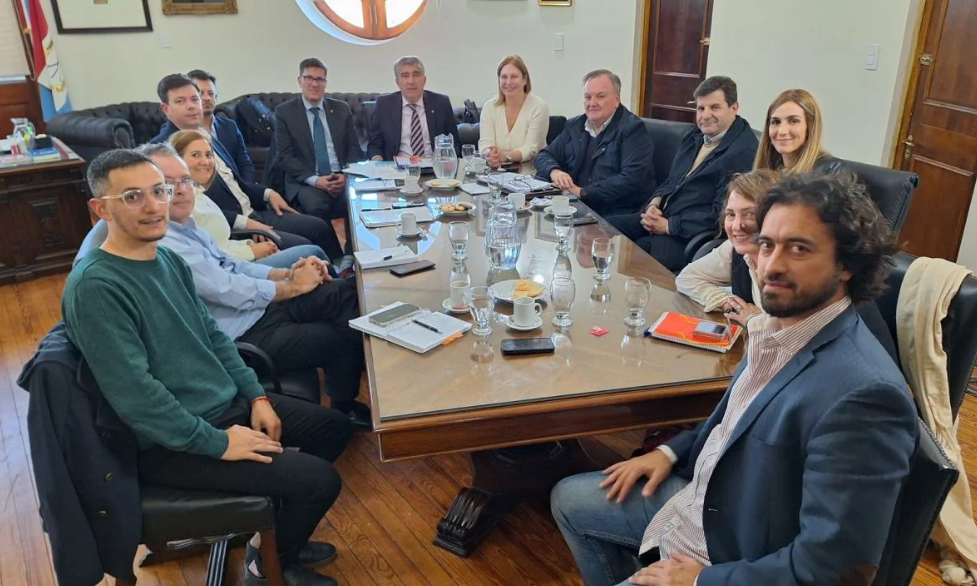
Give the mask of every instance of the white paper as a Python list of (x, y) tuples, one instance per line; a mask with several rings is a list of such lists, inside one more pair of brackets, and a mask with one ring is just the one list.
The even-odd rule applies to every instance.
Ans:
[[(367, 250), (354, 252), (354, 256), (362, 269), (368, 269), (408, 264), (417, 261), (417, 255), (410, 248), (401, 245), (391, 248), (385, 248), (377, 250)], [(384, 260), (388, 256), (392, 258)]]
[[(467, 331), (471, 328), (471, 323), (463, 321), (448, 315), (431, 311), (426, 309), (384, 327), (371, 323), (369, 319), (371, 315), (397, 307), (404, 303), (399, 301), (387, 305), (367, 315), (349, 321), (350, 327), (371, 335), (381, 338), (419, 353), (424, 353), (438, 346), (448, 338)], [(417, 320), (438, 330), (436, 333), (411, 321)]]
[[(398, 169), (393, 162), (375, 161), (370, 161), (351, 164), (342, 172), (352, 175), (357, 175), (374, 179), (406, 179), (406, 171)], [(354, 189), (357, 184), (354, 183)]]
[(426, 207), (412, 207), (404, 209), (398, 209), (367, 211), (361, 211), (359, 215), (364, 224), (369, 228), (400, 225), (401, 221), (401, 214), (406, 213), (413, 213), (418, 223), (431, 222), (435, 221), (429, 209)]
[(490, 191), (488, 187), (481, 185), (477, 183), (465, 183), (460, 186), (460, 189), (473, 196), (484, 195), (490, 193)]
[(367, 179), (355, 182), (354, 187), (358, 193), (365, 193), (396, 190), (399, 189), (394, 179)]

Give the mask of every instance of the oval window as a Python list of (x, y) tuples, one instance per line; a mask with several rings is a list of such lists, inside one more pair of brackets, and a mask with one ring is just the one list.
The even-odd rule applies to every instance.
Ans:
[(305, 15), (319, 28), (337, 39), (356, 44), (373, 45), (383, 43), (400, 35), (415, 23), (425, 7), (427, 0), (295, 0)]

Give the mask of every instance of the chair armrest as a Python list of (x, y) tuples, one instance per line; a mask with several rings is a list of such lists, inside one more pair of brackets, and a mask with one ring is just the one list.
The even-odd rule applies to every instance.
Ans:
[(235, 341), (235, 345), (244, 362), (258, 374), (260, 379), (262, 373), (266, 373), (271, 379), (275, 393), (281, 395), (282, 391), (281, 382), (273, 361), (269, 354), (256, 346), (245, 342)]
[(46, 125), (47, 133), (57, 137), (69, 146), (82, 146), (99, 147), (107, 149), (124, 148), (132, 148), (136, 146), (133, 131), (129, 122), (125, 119), (113, 117), (98, 117), (72, 113), (55, 116)]
[(685, 249), (685, 259), (687, 264), (693, 262), (699, 249), (708, 242), (716, 238), (716, 232), (713, 230), (700, 233), (692, 237), (687, 243)]
[(278, 248), (282, 249), (282, 242), (280, 236), (269, 231), (260, 229), (235, 229), (231, 231), (231, 239), (238, 240), (242, 240), (257, 235), (262, 236), (275, 243)]

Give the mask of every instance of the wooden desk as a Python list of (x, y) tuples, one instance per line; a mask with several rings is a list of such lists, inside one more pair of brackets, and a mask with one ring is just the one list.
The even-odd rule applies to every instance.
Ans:
[[(382, 461), (393, 461), (456, 452), (471, 453), (474, 478), (472, 489), (463, 489), (439, 526), (438, 544), (465, 556), (503, 511), (510, 497), (526, 490), (545, 490), (574, 464), (588, 466), (576, 437), (704, 419), (718, 403), (742, 355), (742, 342), (727, 356), (643, 337), (641, 329), (626, 328), (623, 284), (627, 276), (645, 276), (653, 282), (652, 294), (644, 316), (651, 322), (667, 309), (701, 316), (701, 308), (674, 290), (674, 277), (644, 251), (603, 223), (575, 228), (570, 256), (558, 256), (551, 218), (538, 211), (518, 216), (523, 243), (516, 271), (505, 274), (489, 270), (483, 240), (488, 213), (487, 197), (472, 198), (462, 192), (428, 192), (424, 197), (435, 214), (439, 203), (458, 200), (475, 202), (466, 265), (474, 286), (520, 276), (550, 282), (556, 262), (571, 266), (577, 297), (570, 313), (574, 324), (562, 330), (551, 325), (552, 309), (544, 304), (542, 328), (527, 333), (508, 330), (504, 324), (512, 305), (497, 302), (491, 335), (482, 341), (471, 335), (422, 355), (379, 339), (366, 337), (367, 371)], [(446, 220), (424, 225), (421, 240), (398, 241), (396, 227), (367, 229), (358, 217), (359, 209), (406, 201), (395, 192), (357, 195), (354, 183), (349, 190), (354, 246), (358, 251), (407, 244), (438, 268), (400, 279), (383, 269), (361, 271), (356, 275), (363, 313), (398, 300), (437, 310), (447, 296), (452, 262)], [(557, 349), (554, 355), (503, 358), (498, 349), (503, 338), (551, 337)], [(616, 252), (606, 289), (597, 288), (590, 251), (593, 237), (613, 236)], [(596, 324), (611, 330), (599, 338), (588, 332)]]
[(84, 170), (84, 161), (79, 158), (57, 162), (6, 167), (0, 167), (0, 283), (28, 280), (38, 276), (70, 270), (75, 255), (91, 225), (86, 202)]

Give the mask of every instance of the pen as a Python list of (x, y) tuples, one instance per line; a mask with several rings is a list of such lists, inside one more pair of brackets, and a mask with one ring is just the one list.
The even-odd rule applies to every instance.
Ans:
[(384, 261), (390, 260), (394, 258), (403, 254), (403, 251), (398, 251), (398, 252), (388, 255), (385, 256), (381, 259)]
[(424, 328), (436, 333), (441, 334), (442, 332), (436, 328), (432, 326), (415, 319), (410, 320), (416, 324)]

